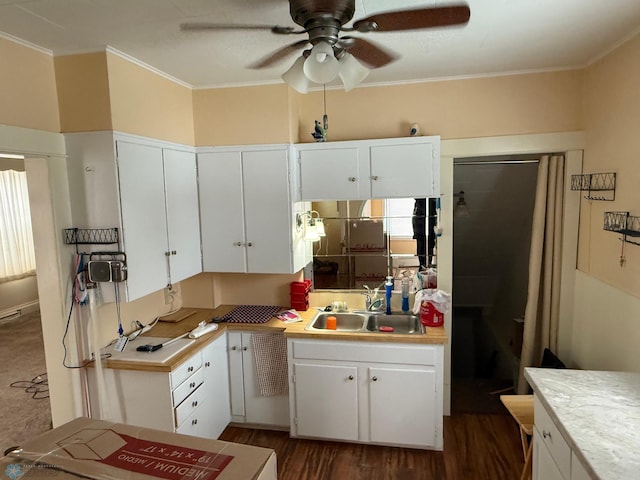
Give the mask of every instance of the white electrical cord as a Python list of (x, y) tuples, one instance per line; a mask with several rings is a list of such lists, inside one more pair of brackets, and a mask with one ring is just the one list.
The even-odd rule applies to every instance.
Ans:
[(99, 304), (99, 292), (97, 288), (93, 288), (89, 290), (89, 311), (88, 332), (90, 352), (93, 352), (95, 377), (98, 397), (98, 411), (99, 419), (104, 420), (109, 420), (111, 415), (108, 407), (108, 403), (106, 393), (106, 387), (102, 363), (98, 324), (99, 318), (97, 308)]

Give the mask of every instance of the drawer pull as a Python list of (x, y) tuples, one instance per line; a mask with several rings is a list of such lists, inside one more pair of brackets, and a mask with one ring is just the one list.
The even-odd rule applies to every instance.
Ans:
[(199, 402), (195, 401), (193, 402), (192, 403), (192, 407), (195, 407), (199, 404), (197, 403)]
[(349, 380), (353, 380), (354, 378), (354, 376), (353, 375), (349, 375), (348, 378)]
[(543, 430), (542, 435), (543, 433), (543, 438), (551, 438), (551, 432), (547, 432), (546, 430)]
[(205, 367), (210, 367), (211, 363), (210, 365), (210, 362), (206, 361), (208, 362), (205, 362)]
[(189, 371), (187, 372), (193, 372), (194, 368), (193, 366), (189, 366), (187, 370)]
[(349, 182), (356, 182), (357, 178), (356, 180), (356, 177), (350, 177), (348, 178)]
[(193, 419), (192, 421), (192, 425), (196, 425), (197, 423), (197, 419)]
[(196, 384), (194, 383), (196, 382), (192, 382), (189, 384), (190, 388), (194, 388)]

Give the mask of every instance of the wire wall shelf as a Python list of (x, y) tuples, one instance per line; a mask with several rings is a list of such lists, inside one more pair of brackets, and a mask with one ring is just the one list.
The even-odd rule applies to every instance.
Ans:
[(640, 237), (640, 217), (629, 215), (629, 212), (619, 211), (613, 212), (604, 212), (604, 230), (611, 231), (622, 234), (622, 238), (623, 242), (640, 245), (640, 242), (630, 240), (626, 237)]
[(119, 243), (118, 228), (91, 229), (69, 228), (64, 230), (64, 238), (65, 244), (76, 245), (104, 245), (115, 244)]
[[(611, 201), (615, 200), (616, 173), (610, 172), (605, 173), (581, 174), (571, 175), (571, 190), (576, 191), (587, 191), (586, 199), (591, 200), (596, 200)], [(601, 192), (594, 195), (592, 192)]]

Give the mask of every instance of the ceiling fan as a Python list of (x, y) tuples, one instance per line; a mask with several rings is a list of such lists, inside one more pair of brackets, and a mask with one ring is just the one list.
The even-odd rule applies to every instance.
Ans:
[(369, 70), (382, 67), (399, 58), (397, 54), (363, 38), (340, 34), (345, 32), (367, 33), (415, 30), (467, 24), (470, 17), (469, 5), (463, 4), (383, 12), (355, 21), (350, 28), (345, 26), (355, 14), (355, 0), (289, 0), (291, 18), (300, 28), (287, 26), (202, 23), (181, 23), (181, 31), (192, 31), (241, 29), (268, 30), (275, 34), (307, 34), (308, 38), (287, 45), (269, 54), (249, 67), (257, 69), (270, 67), (282, 60), (296, 50), (305, 49), (294, 65), (283, 75), (283, 79), (295, 89), (303, 93), (308, 91), (309, 81), (325, 84), (340, 75), (347, 91), (364, 79)]

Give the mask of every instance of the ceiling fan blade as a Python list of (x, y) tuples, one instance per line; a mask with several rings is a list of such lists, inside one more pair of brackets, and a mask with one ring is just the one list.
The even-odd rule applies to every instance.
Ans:
[(342, 37), (353, 43), (347, 49), (349, 53), (350, 53), (369, 68), (380, 68), (398, 59), (398, 55), (390, 51), (386, 50), (370, 41), (361, 38), (347, 37)]
[(470, 8), (466, 5), (460, 5), (456, 6), (446, 6), (388, 12), (378, 14), (356, 21), (353, 25), (353, 30), (364, 32), (373, 31), (386, 32), (440, 27), (464, 24), (468, 22), (470, 17)]
[(305, 30), (297, 30), (293, 27), (273, 25), (245, 24), (222, 24), (202, 22), (193, 22), (191, 23), (182, 23), (179, 28), (183, 31), (196, 31), (219, 30), (268, 30), (277, 34), (292, 34), (305, 33)]
[(248, 66), (248, 68), (254, 69), (258, 69), (265, 68), (272, 66), (279, 62), (288, 56), (293, 52), (302, 48), (310, 42), (306, 39), (288, 45), (279, 49), (272, 53), (264, 57), (260, 60)]

